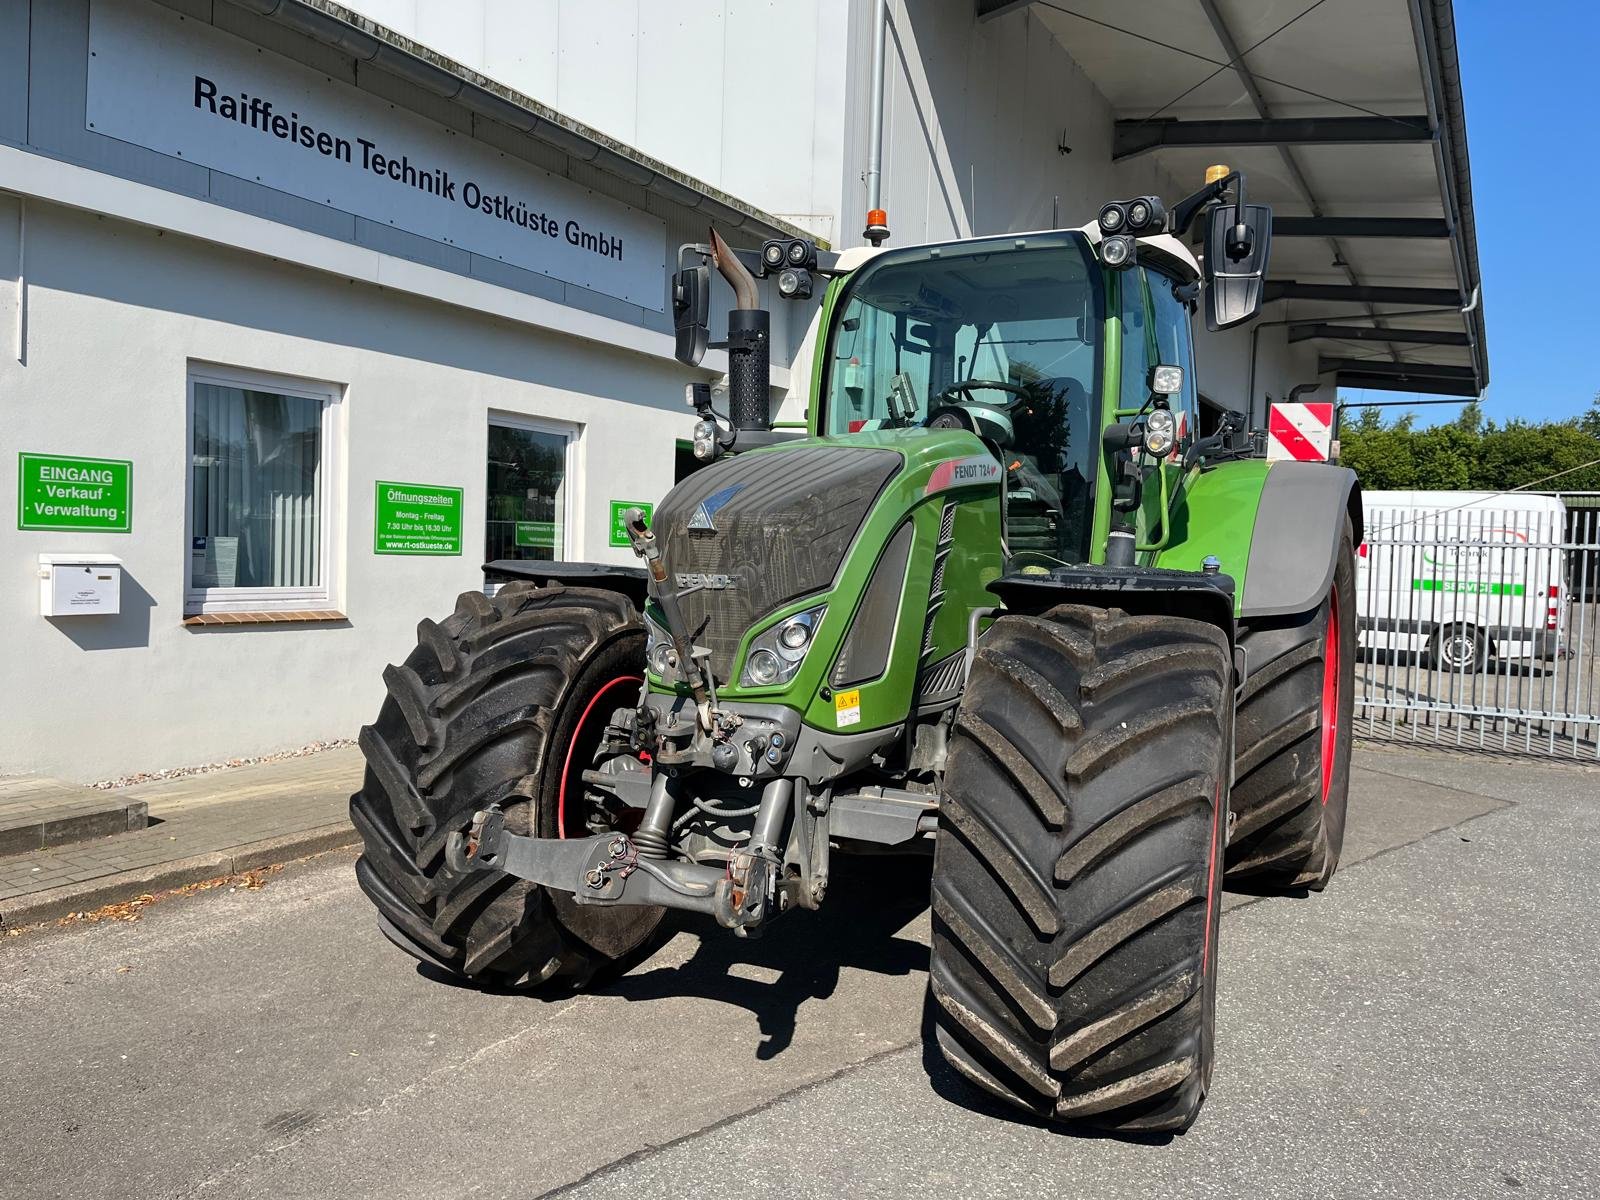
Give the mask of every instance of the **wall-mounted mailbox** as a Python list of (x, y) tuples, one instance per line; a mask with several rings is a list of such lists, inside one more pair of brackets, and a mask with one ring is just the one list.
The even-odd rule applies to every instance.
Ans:
[(120, 613), (121, 560), (114, 555), (76, 554), (39, 554), (39, 569), (41, 614), (50, 617), (85, 615), (111, 615)]

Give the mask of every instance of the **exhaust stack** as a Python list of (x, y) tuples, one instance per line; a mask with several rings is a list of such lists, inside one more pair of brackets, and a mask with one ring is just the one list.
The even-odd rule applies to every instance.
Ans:
[(729, 420), (736, 430), (765, 432), (771, 430), (770, 379), (770, 314), (760, 307), (755, 279), (717, 232), (712, 229), (710, 236), (713, 264), (735, 292), (736, 306), (728, 315), (729, 401)]

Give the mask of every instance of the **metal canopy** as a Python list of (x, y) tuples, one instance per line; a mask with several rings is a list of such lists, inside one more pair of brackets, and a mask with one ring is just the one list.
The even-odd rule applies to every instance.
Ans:
[(1033, 0), (1028, 4), (975, 0), (978, 19), (995, 19), (1023, 7), (1045, 24), (1110, 102), (1116, 119), (1112, 156), (1151, 164), (1182, 186), (1198, 186), (1208, 165), (1222, 161), (1247, 173), (1250, 200), (1273, 205), (1275, 235), (1267, 320), (1288, 322), (1291, 341), (1316, 343), (1323, 376), (1343, 386), (1477, 396), (1489, 380), (1463, 108), (1451, 0), (1296, 0), (1286, 7), (1238, 0)]

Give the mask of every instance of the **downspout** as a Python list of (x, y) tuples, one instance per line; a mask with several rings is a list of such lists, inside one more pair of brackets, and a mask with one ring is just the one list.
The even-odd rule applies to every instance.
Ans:
[(886, 213), (881, 206), (881, 180), (883, 149), (883, 117), (886, 64), (886, 38), (889, 15), (888, 0), (873, 0), (873, 33), (871, 69), (868, 160), (865, 176), (868, 201), (867, 226), (862, 236), (875, 248), (889, 237)]
[(27, 233), (26, 219), (28, 198), (18, 195), (16, 274), (16, 303), (17, 307), (15, 331), (16, 345), (15, 353), (17, 362), (26, 367), (28, 291), (26, 273), (27, 266), (25, 252)]

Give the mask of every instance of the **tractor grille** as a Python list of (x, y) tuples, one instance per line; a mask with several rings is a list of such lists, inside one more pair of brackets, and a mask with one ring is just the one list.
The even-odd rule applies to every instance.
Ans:
[(653, 523), (675, 585), (679, 575), (728, 576), (731, 587), (679, 589), (679, 602), (695, 642), (710, 648), (712, 672), (719, 683), (728, 683), (739, 642), (753, 624), (794, 599), (828, 588), (880, 490), (901, 465), (900, 455), (886, 450), (811, 446), (733, 457), (694, 473), (673, 490), (659, 506)]

